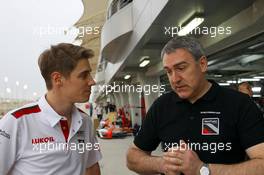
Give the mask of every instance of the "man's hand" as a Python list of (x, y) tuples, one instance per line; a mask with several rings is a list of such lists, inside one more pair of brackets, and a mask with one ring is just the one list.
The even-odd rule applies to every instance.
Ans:
[(164, 157), (157, 156), (153, 156), (152, 157), (151, 152), (147, 152), (142, 150), (135, 145), (134, 144), (128, 149), (127, 156), (127, 167), (131, 170), (136, 172), (139, 174), (158, 174), (162, 173), (168, 175), (178, 175), (173, 172), (169, 172), (164, 168), (166, 168), (166, 164), (164, 159), (162, 158)]
[(176, 174), (180, 172), (184, 173), (186, 175), (198, 175), (199, 173), (200, 168), (202, 167), (203, 163), (199, 158), (197, 154), (193, 151), (188, 148), (185, 142), (181, 140), (181, 142), (180, 140), (181, 146), (185, 145), (184, 147), (172, 148), (169, 149), (168, 152), (164, 153), (163, 158), (165, 161), (165, 169), (168, 175), (172, 175)]

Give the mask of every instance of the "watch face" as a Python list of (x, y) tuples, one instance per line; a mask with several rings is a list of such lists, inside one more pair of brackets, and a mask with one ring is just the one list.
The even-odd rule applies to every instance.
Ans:
[(200, 175), (209, 175), (209, 169), (207, 167), (203, 166), (200, 170)]

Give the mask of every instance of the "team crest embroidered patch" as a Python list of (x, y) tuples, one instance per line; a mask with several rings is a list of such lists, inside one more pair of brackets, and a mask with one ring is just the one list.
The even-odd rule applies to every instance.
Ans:
[(202, 135), (219, 135), (219, 118), (203, 118), (202, 121)]
[(77, 133), (77, 137), (78, 143), (85, 143), (84, 135), (84, 131), (78, 131)]

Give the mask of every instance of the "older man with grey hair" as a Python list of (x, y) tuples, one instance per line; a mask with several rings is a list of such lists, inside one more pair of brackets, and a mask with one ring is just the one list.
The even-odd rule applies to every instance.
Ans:
[[(135, 138), (134, 143), (129, 149), (127, 153), (127, 165), (129, 169), (141, 174), (154, 174), (158, 173), (170, 175), (177, 175), (181, 174), (188, 175), (263, 175), (264, 169), (264, 120), (261, 113), (252, 100), (245, 95), (233, 90), (221, 87), (215, 82), (205, 78), (207, 67), (207, 59), (201, 45), (196, 39), (185, 36), (174, 38), (167, 43), (163, 49), (161, 54), (164, 68), (169, 79), (173, 91), (163, 95), (156, 100), (150, 108), (140, 130)], [(152, 156), (151, 152), (156, 149), (160, 142), (164, 151), (163, 156)], [(249, 157), (249, 160), (245, 161), (245, 156)]]

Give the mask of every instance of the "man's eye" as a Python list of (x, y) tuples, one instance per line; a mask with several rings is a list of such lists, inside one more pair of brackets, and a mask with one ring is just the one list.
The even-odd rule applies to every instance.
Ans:
[(167, 75), (168, 74), (171, 74), (171, 71), (170, 70), (166, 70)]
[(82, 79), (86, 79), (87, 78), (87, 74), (82, 74), (81, 77)]
[(177, 68), (178, 71), (182, 71), (185, 70), (186, 67), (184, 66), (180, 67)]

